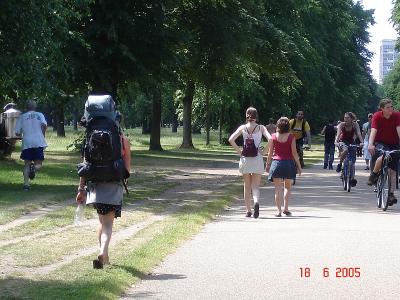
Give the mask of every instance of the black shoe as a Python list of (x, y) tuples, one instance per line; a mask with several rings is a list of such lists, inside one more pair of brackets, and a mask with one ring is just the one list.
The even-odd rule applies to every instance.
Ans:
[(94, 261), (93, 259), (93, 268), (96, 269), (103, 269), (103, 264), (99, 259), (95, 259)]
[(328, 165), (324, 163), (323, 168), (323, 169), (327, 169)]
[(336, 168), (336, 172), (339, 172), (337, 173), (341, 172), (342, 168), (342, 164), (340, 163), (339, 163)]
[(254, 211), (253, 216), (254, 218), (258, 218), (259, 216), (259, 203), (256, 203), (254, 206)]
[(357, 180), (356, 179), (352, 179), (350, 182), (351, 187), (355, 187), (357, 184)]
[(372, 186), (372, 185), (376, 185), (376, 184), (378, 180), (379, 175), (373, 172), (372, 172), (369, 177), (367, 184), (367, 185)]
[(397, 203), (397, 199), (395, 197), (393, 193), (389, 193), (388, 199), (389, 205), (389, 206), (393, 206), (392, 205)]
[(35, 167), (33, 163), (31, 163), (29, 167), (29, 174), (28, 176), (31, 180), (35, 178)]
[(247, 212), (245, 216), (247, 217), (251, 217), (252, 215), (252, 213), (251, 212)]
[(333, 165), (331, 164), (329, 164), (329, 170), (333, 170)]
[(28, 185), (23, 185), (23, 190), (25, 191), (29, 191), (30, 190), (30, 186)]
[(366, 166), (364, 170), (370, 170), (369, 166)]

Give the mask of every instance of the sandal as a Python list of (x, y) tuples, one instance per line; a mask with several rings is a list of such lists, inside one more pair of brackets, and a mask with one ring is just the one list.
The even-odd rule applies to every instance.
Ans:
[(247, 217), (251, 217), (252, 216), (252, 212), (248, 211), (250, 212), (247, 212), (245, 216)]
[(281, 217), (281, 213), (279, 213), (274, 216), (276, 217)]
[(283, 211), (283, 215), (284, 213), (286, 216), (290, 216), (293, 214), (289, 211)]
[(100, 255), (99, 254), (98, 259), (93, 260), (93, 268), (96, 269), (103, 269), (103, 264), (104, 266), (103, 259), (102, 255)]

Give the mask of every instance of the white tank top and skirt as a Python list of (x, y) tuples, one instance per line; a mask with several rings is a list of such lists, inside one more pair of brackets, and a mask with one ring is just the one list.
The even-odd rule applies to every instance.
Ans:
[[(264, 163), (262, 155), (259, 150), (258, 156), (254, 157), (246, 157), (242, 156), (240, 157), (239, 166), (239, 172), (242, 174), (258, 174), (262, 175), (263, 174), (265, 169), (264, 167)], [(260, 126), (258, 130), (258, 131), (252, 134), (253, 139), (255, 144), (258, 149), (261, 144), (262, 138), (262, 134)], [(250, 135), (245, 131), (243, 131), (243, 140), (247, 140), (245, 139)]]

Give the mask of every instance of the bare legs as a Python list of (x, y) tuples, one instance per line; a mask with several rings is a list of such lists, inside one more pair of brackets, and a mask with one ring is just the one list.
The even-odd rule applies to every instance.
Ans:
[(40, 160), (36, 160), (34, 161), (35, 171), (39, 171), (42, 167), (42, 162), (44, 162)]
[(283, 197), (284, 207), (284, 213), (286, 214), (290, 214), (289, 211), (288, 207), (292, 184), (292, 179), (273, 178), (273, 182), (275, 187), (275, 202), (278, 210), (278, 214), (275, 216), (281, 216), (282, 210), (281, 205), (282, 201), (282, 197)]
[(23, 170), (24, 182), (24, 186), (29, 186), (29, 181), (30, 167), (31, 161), (25, 161), (24, 169)]
[[(28, 160), (24, 160), (25, 163), (23, 171), (24, 181), (24, 186), (29, 186), (29, 182), (30, 166), (32, 162), (33, 161)], [(35, 160), (34, 162), (35, 172), (39, 170), (42, 166), (42, 160)]]
[(99, 260), (104, 264), (109, 264), (109, 258), (108, 249), (112, 234), (113, 223), (114, 221), (115, 216), (115, 212), (113, 211), (105, 215), (98, 215), (99, 217), (100, 224), (98, 230), (98, 236), (100, 248), (99, 256)]
[(247, 213), (251, 212), (252, 205), (251, 200), (251, 198), (253, 198), (254, 204), (258, 203), (260, 195), (260, 191), (259, 188), (261, 179), (261, 175), (259, 174), (243, 174), (244, 186), (244, 199), (247, 212)]
[(340, 164), (343, 163), (343, 162), (346, 157), (348, 153), (348, 149), (345, 150), (341, 152), (343, 153), (341, 153), (339, 159), (340, 157), (339, 161), (340, 160), (339, 162)]

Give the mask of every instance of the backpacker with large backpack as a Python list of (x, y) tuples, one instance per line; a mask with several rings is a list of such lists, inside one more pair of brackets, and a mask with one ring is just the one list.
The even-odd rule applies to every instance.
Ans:
[(84, 162), (78, 165), (78, 175), (82, 177), (87, 181), (98, 182), (123, 181), (128, 178), (130, 174), (126, 169), (122, 157), (122, 149), (123, 145), (121, 138), (122, 133), (117, 119), (118, 115), (115, 103), (110, 95), (90, 95), (87, 100), (85, 106), (84, 118), (86, 122), (86, 133), (84, 145), (82, 151)]

